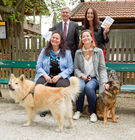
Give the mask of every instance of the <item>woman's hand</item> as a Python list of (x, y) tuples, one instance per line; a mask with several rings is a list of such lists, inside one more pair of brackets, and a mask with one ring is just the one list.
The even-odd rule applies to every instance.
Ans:
[(52, 78), (52, 83), (56, 83), (61, 77), (60, 75), (57, 75)]
[(107, 34), (110, 30), (110, 28), (106, 26), (104, 29), (103, 35), (104, 33), (104, 38), (105, 40), (107, 38)]
[[(85, 82), (87, 79), (87, 75), (83, 75), (82, 77), (81, 75), (81, 80), (82, 78)], [(88, 79), (88, 81), (89, 81), (89, 80)]]
[(45, 77), (46, 82), (51, 83), (52, 83), (52, 81), (51, 77), (47, 75), (43, 75), (44, 79)]
[(103, 83), (103, 88), (108, 90), (110, 86), (108, 85), (110, 84)]

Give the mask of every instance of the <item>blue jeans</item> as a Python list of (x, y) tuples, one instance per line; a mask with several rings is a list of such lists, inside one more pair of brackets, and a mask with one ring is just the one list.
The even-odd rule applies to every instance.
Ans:
[(79, 96), (76, 102), (76, 110), (82, 112), (83, 112), (84, 101), (85, 93), (87, 97), (88, 105), (89, 109), (88, 110), (90, 114), (95, 113), (96, 101), (96, 89), (97, 89), (99, 85), (97, 80), (96, 78), (92, 78), (89, 82), (86, 83), (84, 80), (80, 79), (81, 85), (81, 91), (82, 91)]

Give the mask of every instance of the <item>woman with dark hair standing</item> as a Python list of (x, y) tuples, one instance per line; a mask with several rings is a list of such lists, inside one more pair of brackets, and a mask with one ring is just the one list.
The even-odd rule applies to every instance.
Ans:
[[(35, 80), (36, 84), (45, 84), (46, 82), (46, 86), (61, 87), (66, 87), (70, 85), (70, 83), (69, 79), (70, 75), (73, 71), (73, 63), (72, 59), (71, 52), (68, 48), (64, 42), (64, 40), (62, 34), (58, 31), (54, 31), (52, 34), (51, 38), (47, 46), (43, 48), (38, 58), (36, 69), (37, 75), (36, 73)], [(42, 113), (41, 116), (44, 116)]]
[(109, 40), (108, 36), (107, 35), (108, 31), (109, 33), (109, 29), (108, 27), (102, 28), (101, 26), (101, 22), (99, 22), (98, 16), (96, 10), (93, 8), (88, 8), (85, 13), (85, 17), (84, 24), (85, 29), (89, 29), (92, 34), (92, 36), (94, 40), (95, 44), (97, 47), (102, 49), (103, 51), (104, 57), (105, 59), (105, 51), (104, 53), (105, 46), (105, 42), (106, 44)]

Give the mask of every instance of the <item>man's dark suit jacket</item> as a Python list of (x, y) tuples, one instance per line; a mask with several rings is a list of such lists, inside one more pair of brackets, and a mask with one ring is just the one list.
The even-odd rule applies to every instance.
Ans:
[[(67, 35), (66, 40), (65, 40), (67, 44), (71, 51), (73, 60), (74, 60), (75, 53), (78, 47), (79, 41), (79, 29), (78, 24), (72, 21), (69, 21), (68, 31)], [(63, 33), (62, 24), (62, 22), (61, 22), (57, 24), (52, 28), (53, 32), (55, 30), (62, 32), (60, 33)]]

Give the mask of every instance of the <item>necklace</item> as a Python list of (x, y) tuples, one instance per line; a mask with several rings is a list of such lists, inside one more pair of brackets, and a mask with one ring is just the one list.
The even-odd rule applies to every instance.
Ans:
[(86, 49), (85, 50), (84, 45), (82, 49), (84, 58), (88, 61), (92, 55), (91, 53), (93, 50), (93, 48)]
[(89, 49), (85, 49), (84, 45), (82, 49), (82, 50), (86, 52), (94, 50), (93, 49), (91, 46)]

